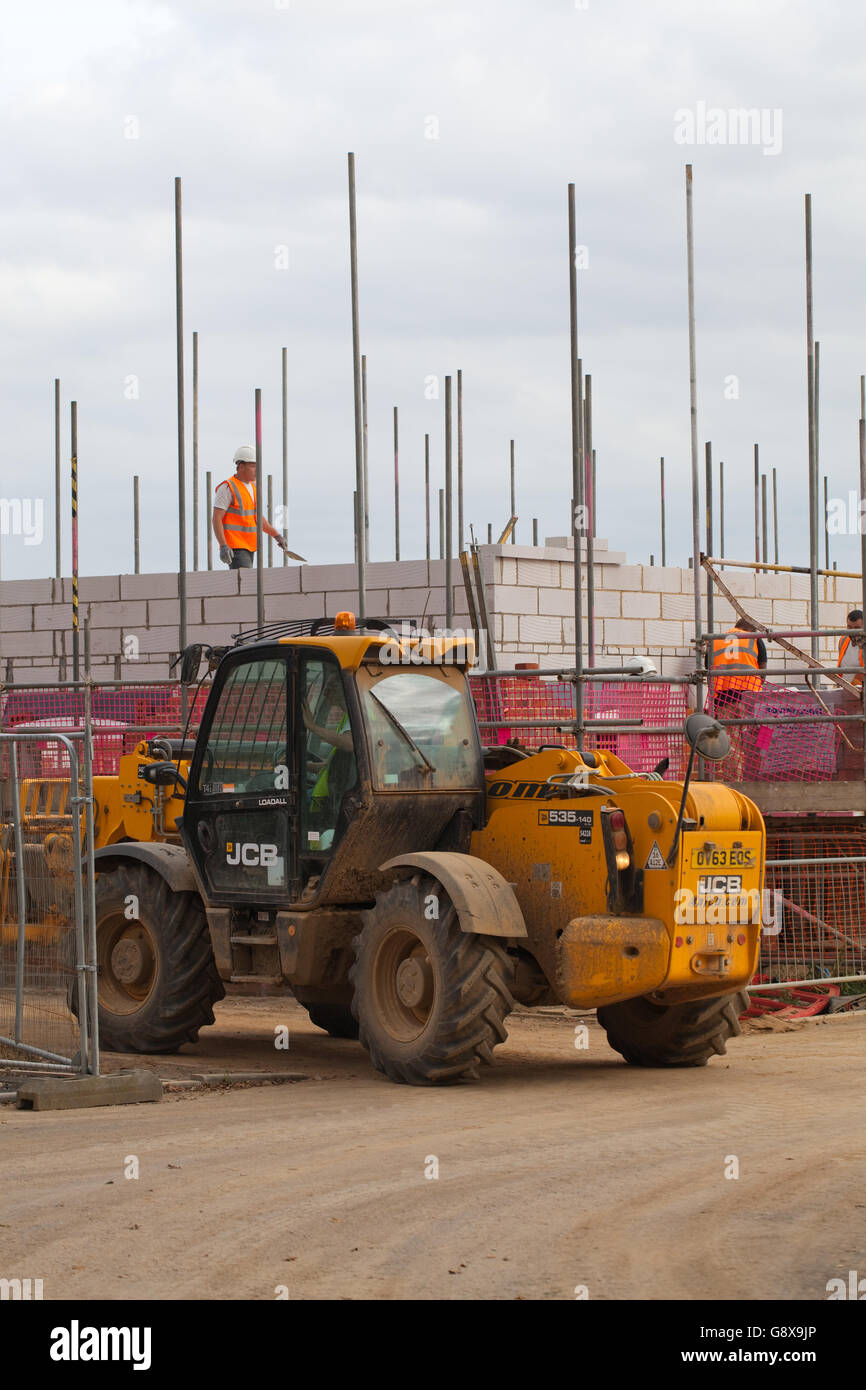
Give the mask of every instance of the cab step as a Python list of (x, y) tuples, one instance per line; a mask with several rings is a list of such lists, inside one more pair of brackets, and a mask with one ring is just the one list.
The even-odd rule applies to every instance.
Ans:
[(267, 935), (233, 935), (230, 939), (232, 945), (239, 945), (252, 947), (271, 946), (278, 946), (277, 938), (275, 934)]
[(280, 974), (271, 974), (232, 974), (230, 977), (230, 983), (257, 983), (282, 984), (282, 978)]

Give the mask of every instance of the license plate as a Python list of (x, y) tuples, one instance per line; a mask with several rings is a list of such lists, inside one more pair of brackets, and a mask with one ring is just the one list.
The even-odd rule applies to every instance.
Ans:
[(733, 869), (752, 868), (756, 866), (756, 851), (751, 848), (708, 847), (710, 848), (694, 848), (691, 852), (690, 865), (691, 869)]

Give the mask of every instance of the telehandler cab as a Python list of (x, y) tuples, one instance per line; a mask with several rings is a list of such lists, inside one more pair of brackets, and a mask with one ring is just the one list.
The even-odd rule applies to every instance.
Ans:
[(168, 1052), (196, 1039), (231, 980), (287, 984), (315, 1023), (337, 1037), (359, 1037), (376, 1068), (395, 1081), (422, 1085), (474, 1076), (504, 1037), (512, 1006), (557, 1002), (597, 1012), (611, 1043), (631, 1063), (650, 1066), (702, 1065), (737, 1032), (741, 994), (757, 966), (765, 828), (756, 806), (729, 786), (690, 781), (694, 756), (723, 757), (728, 736), (706, 715), (692, 715), (685, 729), (692, 750), (685, 784), (633, 772), (611, 752), (489, 749), (487, 771), (467, 675), (474, 654), (465, 641), (355, 628), (351, 614), (332, 621), (275, 625), (240, 637), (220, 658), (195, 744), (152, 738), (121, 759), (118, 777), (94, 780), (99, 1004), (102, 1045), (121, 1052)]

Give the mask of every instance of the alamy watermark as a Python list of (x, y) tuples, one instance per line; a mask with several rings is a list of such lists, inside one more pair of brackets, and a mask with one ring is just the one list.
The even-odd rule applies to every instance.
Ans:
[(435, 627), (432, 631), (422, 628), (413, 628), (410, 623), (403, 621), (399, 634), (388, 639), (379, 650), (378, 660), (383, 665), (417, 666), (424, 665), (464, 665), (474, 659), (475, 641), (473, 633), (462, 628)]
[(711, 107), (703, 100), (697, 102), (694, 109), (682, 108), (674, 112), (674, 142), (681, 145), (751, 145), (761, 147), (763, 155), (775, 156), (781, 153), (783, 116), (782, 108), (723, 108)]
[(44, 502), (42, 498), (12, 498), (0, 497), (0, 535), (23, 536), (25, 545), (40, 545), (44, 538)]

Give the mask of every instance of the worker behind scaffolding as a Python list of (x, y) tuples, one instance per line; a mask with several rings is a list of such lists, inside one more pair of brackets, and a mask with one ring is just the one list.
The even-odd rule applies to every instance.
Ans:
[(853, 610), (848, 613), (846, 623), (848, 634), (840, 639), (839, 648), (838, 669), (847, 674), (847, 678), (858, 688), (862, 687), (864, 666), (864, 653), (863, 614), (861, 610)]
[[(716, 718), (727, 720), (748, 717), (753, 713), (756, 695), (762, 689), (767, 661), (766, 643), (757, 634), (756, 626), (748, 618), (738, 618), (734, 626), (724, 634), (711, 640), (711, 661), (714, 678), (711, 685), (712, 711)], [(746, 749), (750, 744), (748, 727), (734, 726), (728, 728), (732, 751), (726, 767), (726, 780), (742, 781)]]

